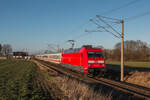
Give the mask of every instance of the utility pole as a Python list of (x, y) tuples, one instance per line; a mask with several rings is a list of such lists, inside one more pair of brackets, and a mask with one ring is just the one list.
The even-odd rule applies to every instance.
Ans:
[(122, 20), (120, 21), (121, 25), (121, 81), (124, 81), (124, 20)]
[[(89, 20), (98, 26), (98, 27), (103, 29), (104, 31), (109, 33), (116, 37), (116, 38), (120, 38), (119, 39), (121, 38), (121, 73), (120, 72), (121, 76), (120, 81), (124, 81), (124, 20), (115, 19), (109, 18), (107, 19), (117, 20), (117, 24), (119, 20), (120, 24), (121, 22), (121, 33), (119, 32), (115, 29), (109, 24), (104, 20), (102, 20), (104, 19), (100, 17), (102, 16), (96, 15), (96, 16), (99, 20), (99, 21), (103, 22), (106, 26), (107, 24), (107, 28), (108, 27), (113, 31), (111, 31), (105, 27), (101, 25), (98, 25), (100, 24), (92, 19)], [(114, 32), (118, 34), (116, 34), (112, 33)], [(106, 16), (105, 18), (107, 18)], [(99, 32), (101, 32), (100, 30)]]

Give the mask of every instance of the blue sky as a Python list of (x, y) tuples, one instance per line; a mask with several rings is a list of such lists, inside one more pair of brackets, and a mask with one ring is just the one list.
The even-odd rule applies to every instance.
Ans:
[[(37, 52), (41, 50), (48, 49), (47, 44), (58, 44), (62, 47), (67, 48), (71, 45), (65, 42), (70, 39), (76, 39), (76, 48), (84, 44), (102, 45), (106, 48), (113, 48), (116, 43), (121, 41), (119, 39), (115, 38), (110, 34), (105, 32), (97, 33), (99, 32), (89, 34), (85, 33), (85, 29), (93, 30), (98, 28), (88, 20), (93, 18), (97, 15), (108, 11), (112, 9), (128, 3), (134, 0), (0, 0), (0, 43), (4, 44), (5, 43), (11, 44), (14, 50), (22, 50), (26, 48), (31, 52)], [(127, 22), (125, 20), (125, 40), (141, 40), (146, 42), (150, 44), (149, 34), (150, 30), (149, 25), (150, 27), (150, 15), (149, 15)], [(106, 16), (120, 19), (136, 15), (150, 10), (150, 0), (137, 0), (139, 1), (127, 7), (118, 10), (111, 13), (103, 14)], [(83, 34), (87, 34), (81, 37), (79, 37)], [(119, 25), (115, 26), (118, 27)]]

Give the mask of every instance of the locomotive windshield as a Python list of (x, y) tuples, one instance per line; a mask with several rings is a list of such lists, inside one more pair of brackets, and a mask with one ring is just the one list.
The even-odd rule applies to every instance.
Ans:
[(93, 57), (103, 57), (103, 54), (100, 52), (87, 52), (88, 58)]

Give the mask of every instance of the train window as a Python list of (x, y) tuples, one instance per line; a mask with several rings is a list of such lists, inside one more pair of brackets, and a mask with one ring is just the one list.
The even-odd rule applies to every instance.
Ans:
[(87, 52), (87, 54), (89, 58), (92, 57), (103, 57), (103, 54), (100, 52)]
[(80, 49), (82, 48), (77, 48), (73, 49), (69, 49), (64, 51), (64, 53), (75, 53), (80, 52)]
[(43, 56), (44, 58), (48, 58), (48, 56)]

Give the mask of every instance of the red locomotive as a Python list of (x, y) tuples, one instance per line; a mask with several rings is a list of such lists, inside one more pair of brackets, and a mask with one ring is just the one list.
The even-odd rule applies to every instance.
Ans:
[[(46, 55), (44, 55), (45, 58), (41, 60), (52, 61), (53, 63), (56, 59), (57, 61), (56, 60), (57, 64), (58, 62), (62, 65), (68, 68), (76, 70), (84, 73), (87, 74), (87, 73), (92, 74), (96, 74), (100, 72), (101, 70), (105, 70), (105, 61), (103, 56), (102, 49), (98, 48), (93, 48), (90, 46), (84, 46), (81, 48), (69, 49), (62, 52), (64, 53), (60, 54), (48, 54), (48, 55), (49, 56), (45, 57)], [(54, 56), (56, 55), (56, 57)]]
[(91, 74), (95, 73), (95, 74), (100, 72), (100, 71), (105, 69), (105, 63), (104, 58), (102, 53), (102, 49), (98, 48), (93, 48), (88, 46), (87, 48), (86, 46), (81, 48), (71, 49), (66, 50), (62, 53), (61, 62), (63, 65), (64, 63), (66, 67), (69, 63), (70, 66), (67, 66), (72, 69), (73, 69), (86, 73), (93, 73)]

